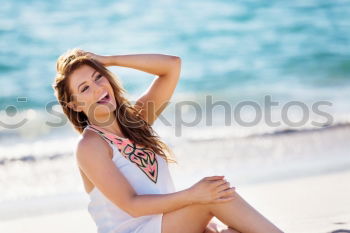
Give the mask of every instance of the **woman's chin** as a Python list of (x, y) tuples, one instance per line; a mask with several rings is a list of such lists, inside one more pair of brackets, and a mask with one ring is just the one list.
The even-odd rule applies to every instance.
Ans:
[(90, 108), (91, 110), (89, 115), (93, 115), (98, 117), (99, 116), (104, 116), (109, 115), (115, 112), (116, 108), (116, 106), (111, 103), (101, 104), (96, 103), (98, 104), (93, 107), (94, 108)]

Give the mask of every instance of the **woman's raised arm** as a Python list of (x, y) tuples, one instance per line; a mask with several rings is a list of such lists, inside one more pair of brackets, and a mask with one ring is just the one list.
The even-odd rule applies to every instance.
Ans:
[(168, 104), (170, 99), (173, 94), (179, 80), (181, 68), (181, 61), (180, 57), (161, 54), (142, 54), (120, 55), (102, 56), (91, 53), (86, 53), (106, 66), (120, 66), (132, 68), (152, 74), (157, 76), (146, 91), (136, 100), (135, 107), (141, 110), (141, 115), (151, 126), (157, 118)]

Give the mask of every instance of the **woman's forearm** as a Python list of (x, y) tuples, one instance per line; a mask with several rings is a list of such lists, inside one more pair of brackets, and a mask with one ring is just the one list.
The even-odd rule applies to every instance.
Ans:
[(193, 204), (193, 200), (191, 200), (187, 189), (184, 190), (167, 194), (154, 194), (140, 195), (136, 195), (131, 202), (131, 206), (130, 210), (134, 217), (142, 216), (147, 215), (158, 214), (170, 212), (184, 207), (188, 205)]
[(119, 55), (105, 56), (107, 65), (110, 66), (120, 66), (132, 68), (136, 69), (159, 76), (164, 75), (171, 71), (172, 69), (176, 68), (180, 59), (180, 57), (161, 54), (132, 54), (128, 55)]

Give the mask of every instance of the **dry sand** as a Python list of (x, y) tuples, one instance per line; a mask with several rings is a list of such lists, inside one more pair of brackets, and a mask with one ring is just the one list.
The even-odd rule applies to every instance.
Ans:
[[(251, 204), (273, 222), (286, 232), (300, 233), (345, 232), (350, 232), (350, 170), (336, 173), (287, 180), (269, 183), (263, 183), (247, 186), (237, 187), (237, 191)], [(95, 225), (86, 209), (67, 212), (53, 213), (48, 215), (36, 216), (0, 222), (0, 232), (5, 233), (96, 233)], [(345, 231), (338, 231), (341, 229)]]

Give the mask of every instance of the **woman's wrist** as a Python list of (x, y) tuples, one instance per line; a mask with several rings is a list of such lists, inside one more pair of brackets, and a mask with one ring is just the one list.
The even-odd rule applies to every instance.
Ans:
[(103, 58), (102, 59), (105, 66), (118, 66), (118, 57), (120, 56), (116, 55), (106, 55), (108, 56), (103, 56)]
[(114, 55), (98, 55), (94, 53), (90, 52), (86, 52), (86, 53), (88, 56), (102, 64), (104, 66), (113, 66), (118, 64), (117, 59), (118, 56)]
[(184, 196), (185, 203), (188, 205), (196, 204), (196, 200), (193, 199), (192, 193), (190, 188), (188, 188), (182, 191)]

